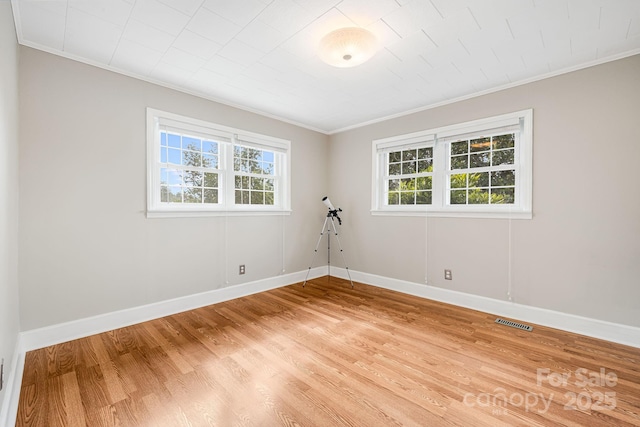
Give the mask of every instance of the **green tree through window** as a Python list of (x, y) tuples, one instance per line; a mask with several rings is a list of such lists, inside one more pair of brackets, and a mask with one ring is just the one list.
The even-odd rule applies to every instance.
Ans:
[(161, 132), (161, 174), (160, 189), (162, 202), (202, 204), (217, 204), (219, 199), (219, 180), (217, 171), (219, 159), (218, 157), (219, 151), (217, 142), (195, 138), (190, 136), (175, 133)]

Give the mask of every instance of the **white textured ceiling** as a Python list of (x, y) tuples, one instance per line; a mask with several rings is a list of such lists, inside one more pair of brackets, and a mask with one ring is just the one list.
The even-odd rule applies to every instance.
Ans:
[[(389, 117), (529, 81), (640, 52), (640, 0), (630, 0), (12, 0), (19, 43), (267, 115), (327, 133), (331, 133)], [(335, 68), (321, 62), (316, 52), (320, 38), (331, 30), (346, 26), (361, 26), (376, 34), (381, 48), (370, 61), (356, 68)]]

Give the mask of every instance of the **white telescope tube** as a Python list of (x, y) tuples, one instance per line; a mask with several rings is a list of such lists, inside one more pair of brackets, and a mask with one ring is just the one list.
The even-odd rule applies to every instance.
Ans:
[(334, 206), (333, 206), (331, 202), (328, 198), (328, 196), (325, 196), (322, 200), (324, 204), (328, 207), (329, 210), (334, 211), (336, 210)]

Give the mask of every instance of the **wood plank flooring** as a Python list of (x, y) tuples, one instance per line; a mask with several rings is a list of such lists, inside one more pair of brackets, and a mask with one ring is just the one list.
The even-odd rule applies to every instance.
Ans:
[(496, 324), (494, 316), (357, 283), (354, 290), (342, 279), (324, 277), (308, 282), (305, 288), (298, 284), (218, 304), (30, 352), (26, 355), (17, 426), (394, 426), (558, 426), (640, 426), (640, 349), (624, 346), (534, 325), (532, 333)]

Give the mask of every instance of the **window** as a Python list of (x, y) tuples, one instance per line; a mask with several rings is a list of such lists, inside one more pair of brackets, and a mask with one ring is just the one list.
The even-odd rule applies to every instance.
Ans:
[(252, 133), (148, 108), (147, 112), (148, 216), (205, 216), (225, 213), (262, 214), (288, 212), (290, 207), (289, 194), (289, 141)]
[(532, 109), (490, 118), (373, 141), (372, 214), (383, 214), (485, 217), (532, 218)]
[(387, 157), (389, 176), (385, 178), (386, 181), (385, 186), (388, 190), (388, 196), (387, 198), (389, 205), (427, 205), (432, 203), (433, 152), (433, 147), (423, 147), (419, 148), (413, 148), (389, 152)]

